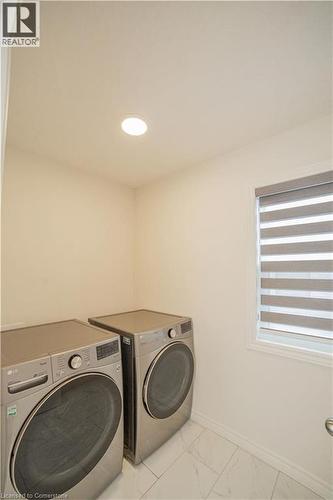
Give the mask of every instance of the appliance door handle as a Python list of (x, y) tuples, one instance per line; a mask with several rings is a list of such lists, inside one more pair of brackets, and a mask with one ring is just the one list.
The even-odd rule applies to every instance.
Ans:
[(325, 422), (325, 426), (328, 433), (332, 436), (333, 436), (333, 417), (329, 417), (331, 418), (327, 418)]
[(45, 383), (48, 381), (48, 376), (49, 375), (45, 374), (33, 378), (18, 382), (8, 385), (8, 392), (11, 394), (15, 394), (22, 391), (32, 388)]

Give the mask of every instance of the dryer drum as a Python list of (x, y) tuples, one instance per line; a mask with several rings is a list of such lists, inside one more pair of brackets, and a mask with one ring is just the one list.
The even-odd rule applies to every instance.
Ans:
[(191, 351), (184, 343), (176, 342), (168, 346), (159, 353), (152, 363), (149, 369), (145, 380), (143, 397), (146, 408), (152, 417), (159, 419), (167, 418), (174, 414), (181, 406), (185, 399), (191, 387), (193, 378), (194, 368), (194, 359)]
[(46, 498), (67, 492), (84, 478), (96, 465), (110, 446), (118, 427), (121, 415), (122, 405), (121, 395), (114, 381), (106, 375), (97, 373), (85, 373), (68, 380), (54, 389), (37, 405), (24, 424), (19, 434), (13, 450), (11, 465), (11, 474), (13, 483), (20, 494), (45, 495)]

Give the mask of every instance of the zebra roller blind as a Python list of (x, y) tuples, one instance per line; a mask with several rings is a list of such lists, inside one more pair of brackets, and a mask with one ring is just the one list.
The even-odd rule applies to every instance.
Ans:
[(258, 323), (260, 331), (295, 336), (305, 336), (326, 341), (333, 339), (333, 171), (256, 190), (258, 222), (258, 293)]

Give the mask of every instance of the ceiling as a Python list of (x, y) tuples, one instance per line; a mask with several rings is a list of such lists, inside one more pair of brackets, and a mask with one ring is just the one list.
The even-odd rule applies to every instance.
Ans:
[[(12, 65), (8, 128), (8, 142), (22, 149), (37, 153), (69, 165), (102, 174), (132, 186), (138, 186), (177, 169), (188, 167), (329, 112), (331, 104), (332, 2), (107, 2), (41, 2), (41, 48), (12, 49)], [(132, 114), (142, 116), (150, 128), (143, 137), (130, 137), (121, 131), (120, 124), (123, 118)]]

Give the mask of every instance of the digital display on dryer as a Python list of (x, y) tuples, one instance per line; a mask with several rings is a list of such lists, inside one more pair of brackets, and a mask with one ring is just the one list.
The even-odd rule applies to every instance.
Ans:
[(119, 350), (118, 339), (113, 341), (96, 347), (97, 359), (98, 360), (108, 357), (119, 352)]

